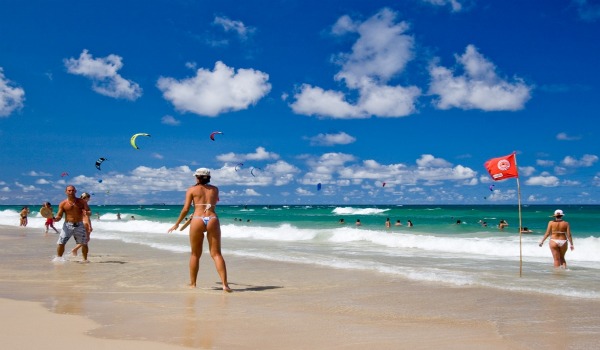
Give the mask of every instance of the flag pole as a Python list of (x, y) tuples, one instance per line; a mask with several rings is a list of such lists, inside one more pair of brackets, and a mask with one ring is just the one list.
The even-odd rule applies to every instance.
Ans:
[[(520, 262), (519, 277), (522, 277), (522, 225), (522, 221), (521, 200), (521, 194), (519, 178), (517, 175), (516, 180), (517, 184), (518, 200), (518, 206), (519, 226), (518, 224), (519, 234)], [(515, 167), (517, 167), (517, 161), (516, 152), (514, 157), (515, 163)]]

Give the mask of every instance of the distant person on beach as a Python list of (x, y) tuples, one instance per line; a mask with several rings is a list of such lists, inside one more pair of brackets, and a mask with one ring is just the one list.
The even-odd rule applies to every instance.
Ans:
[(191, 221), (189, 235), (190, 239), (191, 253), (189, 261), (190, 287), (196, 288), (200, 259), (203, 249), (204, 234), (206, 231), (210, 254), (213, 260), (217, 271), (221, 279), (223, 291), (229, 292), (233, 291), (228, 287), (226, 264), (221, 252), (221, 233), (220, 222), (215, 210), (216, 205), (219, 200), (219, 189), (215, 186), (209, 185), (211, 177), (209, 169), (204, 168), (200, 168), (195, 171), (196, 184), (188, 189), (185, 196), (184, 204), (179, 217), (173, 227), (168, 230), (169, 233), (177, 229), (189, 211), (192, 203), (194, 204), (194, 212), (190, 219)]
[(47, 236), (50, 226), (58, 235), (59, 231), (55, 228), (54, 223), (54, 221), (52, 209), (50, 202), (44, 202), (42, 208), (46, 208), (48, 209), (45, 209), (50, 211), (50, 215), (46, 218), (45, 227), (45, 233)]
[(505, 227), (509, 226), (507, 222), (505, 220), (501, 219), (499, 222), (498, 227), (500, 230), (504, 230)]
[(87, 235), (84, 223), (84, 213), (89, 216), (91, 213), (89, 206), (85, 200), (76, 197), (76, 188), (72, 185), (68, 185), (65, 191), (67, 198), (61, 202), (60, 201), (58, 212), (53, 221), (58, 222), (62, 219), (63, 215), (66, 215), (62, 230), (57, 243), (57, 261), (61, 260), (64, 253), (66, 243), (73, 236), (77, 244), (82, 244), (82, 251), (83, 261), (87, 262), (88, 249), (87, 242)]
[(345, 221), (342, 217), (339, 221), (339, 224), (345, 224)]
[(574, 250), (573, 240), (569, 223), (563, 220), (564, 212), (558, 208), (554, 213), (554, 220), (549, 221), (546, 232), (539, 244), (541, 248), (544, 241), (550, 236), (550, 241), (549, 245), (553, 258), (555, 268), (560, 267), (566, 269), (567, 267), (565, 257), (568, 247), (568, 243), (569, 241), (571, 250)]
[(356, 222), (355, 226), (356, 225), (357, 226), (361, 226), (362, 225), (360, 219), (357, 219)]
[(400, 220), (397, 220), (395, 224), (395, 226), (402, 226), (402, 224)]
[(411, 220), (407, 220), (407, 226), (409, 227), (413, 227), (413, 224)]
[(527, 227), (522, 227), (521, 229), (521, 233), (531, 233), (534, 232)]
[(21, 209), (20, 214), (20, 226), (25, 227), (26, 227), (28, 223), (28, 219), (29, 209), (27, 206), (25, 206)]
[[(83, 219), (84, 225), (86, 232), (86, 240), (89, 246), (90, 237), (91, 233), (93, 230), (90, 216), (84, 210), (83, 215)], [(71, 255), (73, 256), (77, 256), (77, 253), (79, 249), (83, 247), (83, 244), (77, 244), (71, 251)], [(89, 194), (85, 192), (79, 197), (82, 199), (89, 205), (89, 201), (91, 198), (90, 194)]]
[(121, 215), (118, 211), (117, 216), (117, 220), (121, 220)]
[(388, 228), (392, 227), (391, 226), (391, 223), (389, 218), (387, 218), (385, 223), (385, 227)]
[(135, 217), (132, 215), (130, 219), (133, 220), (135, 220)]

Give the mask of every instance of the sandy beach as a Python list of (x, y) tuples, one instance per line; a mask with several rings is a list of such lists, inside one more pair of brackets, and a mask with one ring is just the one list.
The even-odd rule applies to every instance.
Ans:
[(53, 234), (45, 236), (41, 229), (1, 226), (0, 231), (0, 281), (0, 304), (3, 310), (0, 332), (9, 349), (28, 349), (40, 344), (52, 349), (67, 346), (84, 346), (90, 349), (103, 349), (116, 346), (121, 349), (165, 349), (188, 348), (211, 349), (360, 349), (369, 348), (392, 349), (412, 348), (421, 349), (592, 349), (600, 340), (600, 303), (594, 300), (544, 296), (479, 288), (448, 286), (437, 283), (421, 283), (360, 271), (352, 271), (268, 261), (227, 255), (227, 241), (223, 245), (233, 294), (222, 292), (214, 266), (208, 254), (203, 255), (198, 288), (188, 289), (187, 253), (174, 253), (145, 246), (108, 240), (92, 240), (90, 244), (90, 264), (82, 264), (79, 257), (72, 257), (66, 262), (53, 262), (57, 236)]

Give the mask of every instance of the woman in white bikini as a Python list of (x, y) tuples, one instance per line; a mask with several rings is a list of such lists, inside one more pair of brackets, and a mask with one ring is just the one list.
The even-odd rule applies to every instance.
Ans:
[(546, 232), (539, 244), (541, 248), (545, 239), (551, 236), (549, 245), (554, 261), (554, 267), (558, 267), (567, 268), (565, 257), (568, 247), (567, 241), (568, 243), (569, 241), (571, 250), (575, 249), (574, 248), (570, 227), (569, 223), (562, 219), (564, 215), (562, 210), (559, 209), (555, 211), (553, 216), (555, 219), (549, 222)]
[(226, 264), (221, 252), (221, 234), (220, 223), (215, 210), (216, 205), (219, 199), (219, 191), (217, 187), (208, 184), (211, 178), (209, 169), (204, 168), (200, 168), (195, 171), (194, 175), (197, 183), (187, 190), (183, 207), (179, 217), (174, 226), (168, 231), (169, 233), (177, 229), (182, 220), (186, 217), (193, 202), (194, 210), (191, 220), (189, 235), (190, 239), (191, 253), (189, 262), (190, 278), (190, 287), (195, 288), (199, 269), (199, 262), (203, 249), (204, 233), (206, 232), (211, 257), (214, 261), (217, 271), (221, 279), (223, 291), (231, 292), (227, 279)]

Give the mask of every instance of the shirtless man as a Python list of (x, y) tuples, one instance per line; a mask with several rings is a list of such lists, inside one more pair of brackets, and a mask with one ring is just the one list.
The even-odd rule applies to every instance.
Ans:
[(546, 232), (539, 244), (542, 248), (543, 243), (547, 237), (551, 236), (549, 245), (554, 261), (554, 267), (558, 267), (567, 268), (565, 257), (568, 247), (567, 240), (570, 244), (571, 251), (574, 247), (569, 223), (562, 219), (564, 215), (563, 211), (559, 209), (555, 211), (553, 216), (555, 219), (549, 222)]
[(216, 205), (219, 199), (219, 191), (217, 187), (208, 184), (211, 178), (209, 169), (204, 168), (200, 168), (195, 171), (196, 184), (187, 190), (182, 210), (178, 219), (173, 227), (168, 230), (169, 233), (177, 229), (182, 221), (187, 215), (192, 204), (194, 205), (194, 212), (190, 219), (191, 223), (189, 232), (191, 251), (189, 262), (190, 287), (195, 288), (199, 269), (199, 262), (203, 249), (204, 233), (207, 232), (207, 239), (211, 256), (214, 261), (217, 271), (221, 279), (223, 291), (230, 292), (232, 291), (228, 285), (227, 278), (226, 264), (221, 252), (221, 234), (220, 223), (215, 210)]
[(82, 244), (82, 251), (83, 261), (87, 262), (88, 249), (87, 240), (87, 233), (83, 221), (84, 211), (87, 216), (91, 215), (90, 208), (85, 200), (76, 197), (76, 188), (72, 185), (67, 186), (65, 191), (67, 198), (60, 203), (58, 211), (54, 221), (57, 222), (61, 220), (64, 213), (66, 215), (62, 230), (57, 243), (57, 258), (62, 258), (65, 249), (65, 245), (72, 236), (74, 237), (77, 244)]

